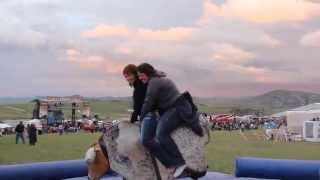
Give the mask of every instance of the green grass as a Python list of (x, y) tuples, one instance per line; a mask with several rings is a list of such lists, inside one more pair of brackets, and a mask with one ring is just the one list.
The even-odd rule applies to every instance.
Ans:
[(243, 156), (248, 156), (270, 158), (291, 159), (314, 160), (320, 160), (319, 143), (299, 142), (286, 143), (282, 142), (264, 141), (260, 135), (262, 135), (262, 131), (259, 130), (255, 131), (248, 131), (244, 133), (244, 136), (241, 136), (239, 131), (217, 131), (211, 134), (212, 141), (207, 147), (207, 156), (209, 164), (209, 169), (220, 172), (231, 173), (234, 171), (234, 162), (236, 157)]
[[(262, 132), (259, 130), (255, 131), (246, 131), (242, 137), (238, 131), (234, 131), (230, 132), (226, 131), (218, 131), (211, 133), (211, 140), (206, 149), (207, 158), (210, 170), (227, 173), (233, 173), (234, 169), (234, 162), (236, 157), (241, 156), (249, 156), (271, 158), (296, 159), (313, 160), (320, 160), (319, 143), (296, 142), (292, 143), (284, 143), (268, 141), (264, 141), (260, 136)], [(39, 143), (33, 147), (26, 144), (25, 145), (21, 144), (16, 145), (15, 142), (14, 136), (9, 136), (0, 138), (0, 164), (11, 164), (31, 162), (60, 160), (77, 159), (82, 159), (88, 146), (98, 139), (99, 134), (80, 133), (78, 134), (70, 134), (61, 136), (55, 135), (45, 135), (39, 136)]]
[(0, 120), (11, 119), (22, 119), (31, 118), (32, 116), (32, 112), (34, 104), (32, 103), (22, 103), (24, 104), (0, 105)]
[(88, 133), (81, 133), (77, 134), (69, 134), (60, 136), (56, 134), (56, 135), (49, 134), (38, 136), (38, 143), (34, 146), (30, 146), (26, 140), (26, 144), (15, 144), (15, 136), (12, 135), (0, 138), (0, 164), (12, 164), (32, 162), (52, 161), (59, 160), (64, 160), (79, 159), (83, 158), (86, 151), (89, 146), (98, 139), (99, 133), (92, 134)]
[(98, 114), (100, 117), (107, 118), (116, 118), (125, 116), (129, 116), (130, 113), (128, 111), (129, 108), (131, 108), (130, 102), (128, 101), (94, 101), (90, 103), (91, 107), (92, 110), (94, 114)]
[(210, 105), (202, 104), (198, 104), (198, 107), (200, 112), (213, 113), (230, 113), (230, 112), (232, 108), (233, 107), (221, 106)]

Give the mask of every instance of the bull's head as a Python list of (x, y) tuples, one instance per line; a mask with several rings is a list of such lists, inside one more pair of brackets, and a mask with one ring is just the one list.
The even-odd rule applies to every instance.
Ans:
[(98, 143), (93, 143), (87, 151), (85, 157), (85, 159), (88, 165), (88, 179), (91, 180), (99, 180), (110, 168), (109, 161), (106, 152), (102, 152), (107, 150), (103, 150), (104, 147)]

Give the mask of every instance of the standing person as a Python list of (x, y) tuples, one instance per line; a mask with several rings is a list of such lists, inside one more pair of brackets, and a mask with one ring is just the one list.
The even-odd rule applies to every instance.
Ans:
[(58, 127), (59, 135), (61, 135), (63, 134), (64, 126), (63, 128), (63, 123), (61, 123), (61, 125), (60, 123)]
[(35, 145), (35, 144), (37, 141), (37, 130), (34, 124), (31, 124), (28, 132), (29, 134), (29, 144), (31, 145)]
[[(199, 123), (199, 119), (196, 106), (195, 106), (189, 93), (180, 94), (176, 86), (173, 81), (161, 75), (149, 64), (143, 63), (137, 67), (139, 79), (144, 83), (147, 84), (147, 90), (145, 100), (141, 112), (142, 126), (141, 138), (142, 144), (149, 150), (151, 154), (158, 158), (161, 163), (167, 168), (171, 169), (174, 173), (174, 177), (177, 178), (181, 176), (187, 167), (185, 162), (177, 146), (171, 137), (171, 133), (180, 126), (185, 125), (191, 128), (197, 135), (203, 136), (202, 128)], [(159, 112), (160, 116), (157, 127), (155, 127), (153, 122), (155, 117), (151, 114), (149, 114), (156, 110)], [(151, 133), (155, 130), (155, 138), (147, 138), (149, 137), (144, 135), (147, 133)]]
[(133, 101), (133, 111), (131, 115), (130, 122), (133, 123), (137, 121), (138, 120), (138, 116), (140, 116), (141, 109), (144, 101), (147, 87), (138, 77), (137, 67), (136, 66), (132, 64), (129, 64), (123, 68), (123, 74), (124, 78), (128, 81), (130, 87), (133, 87), (133, 97), (132, 95)]
[(26, 137), (28, 137), (29, 139), (31, 125), (29, 124), (27, 124), (27, 126), (26, 131), (27, 129), (26, 133)]
[(23, 144), (25, 144), (24, 137), (24, 132), (25, 128), (22, 121), (20, 121), (18, 125), (17, 125), (15, 129), (16, 135), (16, 144), (18, 144), (20, 138), (21, 139), (22, 139)]
[(92, 122), (89, 126), (91, 134), (93, 134), (95, 131), (95, 124)]

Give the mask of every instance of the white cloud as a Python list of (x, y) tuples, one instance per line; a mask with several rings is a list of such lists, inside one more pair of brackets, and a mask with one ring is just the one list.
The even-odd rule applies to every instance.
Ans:
[(181, 27), (177, 27), (171, 28), (164, 30), (154, 30), (143, 28), (129, 28), (124, 25), (112, 25), (100, 24), (93, 28), (93, 29), (82, 32), (82, 37), (87, 38), (121, 38), (134, 40), (139, 41), (153, 41), (174, 42), (178, 42), (187, 40), (191, 38), (193, 30), (192, 28)]
[(234, 46), (235, 45), (229, 44), (225, 44), (217, 45), (219, 44), (214, 44), (213, 47), (213, 53), (212, 58), (217, 61), (222, 61), (228, 63), (236, 64), (240, 64), (245, 63), (257, 57), (256, 56), (254, 53), (253, 53)]
[[(46, 34), (29, 29), (25, 29), (25, 27), (21, 27), (21, 25), (17, 24), (11, 24), (7, 27), (0, 28), (0, 42), (8, 44), (16, 45), (22, 47), (30, 48), (34, 48), (42, 46), (46, 44), (49, 40), (49, 36)], [(19, 29), (24, 29), (24, 31), (16, 31)]]
[(213, 3), (209, 0), (204, 0), (204, 12), (202, 17), (199, 22), (202, 24), (204, 24), (210, 21), (211, 17), (220, 16), (224, 17), (237, 18), (256, 23), (275, 23), (293, 21), (303, 21), (309, 19), (313, 17), (320, 16), (320, 5), (309, 1), (289, 0), (228, 0), (223, 4), (219, 6)]
[(99, 24), (101, 25), (98, 25), (92, 29), (84, 32), (82, 32), (82, 36), (86, 38), (103, 38), (110, 37), (129, 38), (133, 35), (128, 28), (124, 25), (114, 25), (114, 26), (103, 24)]
[(266, 46), (271, 48), (275, 48), (280, 47), (284, 45), (284, 43), (277, 39), (267, 34), (264, 34), (260, 39), (262, 44)]
[(125, 65), (124, 63), (120, 62), (109, 57), (107, 57), (100, 55), (94, 55), (85, 53), (81, 53), (79, 50), (73, 49), (67, 49), (65, 53), (66, 57), (61, 59), (66, 59), (68, 63), (73, 63), (79, 66), (83, 69), (90, 70), (99, 71), (103, 73), (104, 74), (120, 74), (120, 73)]
[(300, 41), (303, 46), (310, 47), (320, 47), (320, 30), (312, 32), (306, 34), (302, 37), (301, 41)]
[[(9, 61), (0, 61), (0, 68), (24, 70), (26, 65), (30, 66), (27, 71), (41, 64), (40, 72), (43, 82), (38, 86), (47, 89), (54, 87), (61, 77), (68, 77), (63, 80), (64, 84), (70, 83), (87, 94), (94, 93), (116, 95), (120, 92), (128, 92), (126, 84), (121, 75), (122, 68), (128, 63), (138, 64), (146, 61), (167, 72), (169, 77), (187, 89), (192, 89), (196, 92), (202, 92), (204, 86), (197, 85), (200, 79), (202, 84), (212, 84), (211, 88), (220, 83), (222, 89), (230, 87), (222, 84), (259, 84), (275, 83), (282, 84), (300, 82), (315, 82), (320, 80), (315, 70), (318, 66), (319, 55), (314, 47), (319, 47), (320, 37), (319, 30), (307, 33), (301, 39), (301, 44), (305, 48), (297, 47), (295, 43), (297, 35), (316, 27), (319, 23), (311, 20), (319, 15), (319, 4), (301, 0), (227, 0), (218, 5), (208, 0), (204, 2), (204, 9), (198, 8), (197, 17), (193, 17), (194, 24), (190, 23), (179, 23), (179, 19), (187, 17), (178, 16), (179, 12), (186, 10), (177, 8), (177, 23), (173, 25), (154, 21), (152, 26), (137, 18), (131, 18), (134, 11), (118, 13), (118, 9), (107, 6), (100, 7), (102, 2), (107, 4), (111, 1), (95, 0), (91, 2), (83, 0), (76, 4), (60, 0), (52, 2), (39, 0), (25, 1), (21, 4), (16, 0), (12, 0), (4, 7), (0, 7), (0, 47), (1, 55)], [(121, 18), (117, 19), (104, 13), (114, 10)], [(221, 95), (224, 91), (217, 93), (209, 90), (206, 95)], [(154, 17), (151, 12), (143, 12), (144, 17)], [(72, 92), (73, 86), (60, 91)], [(158, 16), (164, 16), (167, 12), (156, 12)], [(99, 87), (99, 90), (90, 90), (91, 87)], [(19, 73), (23, 71), (12, 71), (11, 73)], [(70, 77), (68, 72), (76, 73)], [(30, 75), (29, 79), (39, 77)], [(18, 55), (25, 51), (30, 51), (22, 55)], [(292, 29), (295, 24), (300, 27)], [(112, 0), (117, 3), (128, 3)], [(302, 59), (308, 60), (301, 64)], [(196, 18), (201, 18), (199, 24)], [(6, 54), (8, 48), (11, 54)], [(44, 54), (34, 56), (40, 52)], [(85, 81), (89, 84), (81, 85)], [(112, 91), (107, 89), (111, 85)], [(183, 22), (192, 22), (189, 20)]]

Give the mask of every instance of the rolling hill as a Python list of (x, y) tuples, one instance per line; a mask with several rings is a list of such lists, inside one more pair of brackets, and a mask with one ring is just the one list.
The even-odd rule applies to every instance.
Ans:
[(280, 90), (274, 90), (258, 96), (248, 97), (232, 97), (224, 98), (220, 97), (212, 98), (198, 98), (197, 101), (200, 104), (216, 107), (223, 107), (244, 108), (263, 109), (268, 114), (282, 111), (313, 103), (320, 102), (320, 94), (316, 93), (304, 92), (300, 91)]
[(275, 90), (277, 91), (272, 91), (267, 93), (250, 99), (254, 103), (255, 103), (277, 109), (278, 108), (293, 108), (313, 103), (320, 102), (320, 94), (314, 93), (305, 92), (297, 91), (279, 90)]

